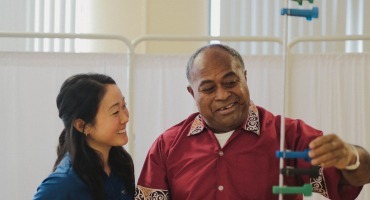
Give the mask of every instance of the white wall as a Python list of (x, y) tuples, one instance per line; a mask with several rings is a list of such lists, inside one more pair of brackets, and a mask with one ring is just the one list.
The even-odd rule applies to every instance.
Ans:
[[(208, 0), (107, 0), (103, 1), (97, 0), (91, 1), (83, 1), (79, 14), (78, 29), (80, 33), (92, 33), (121, 35), (126, 37), (131, 40), (144, 35), (200, 35), (204, 36), (208, 35)], [(159, 43), (155, 42), (146, 42), (138, 46), (138, 52), (147, 53), (162, 53), (160, 52), (184, 53), (192, 52), (195, 48), (199, 46), (199, 42), (190, 43), (178, 42)], [(121, 45), (111, 41), (81, 41), (77, 46), (82, 51), (86, 51), (121, 52), (126, 49)]]

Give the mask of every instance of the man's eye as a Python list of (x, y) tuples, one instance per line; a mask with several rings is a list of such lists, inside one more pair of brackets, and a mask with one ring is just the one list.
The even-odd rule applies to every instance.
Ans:
[(225, 85), (225, 87), (230, 88), (235, 86), (238, 82), (236, 81), (229, 81), (231, 82), (227, 82), (223, 85)]
[(200, 90), (201, 92), (206, 93), (212, 93), (214, 91), (214, 87), (209, 87), (211, 88), (204, 88)]
[(118, 111), (117, 111), (112, 114), (115, 115), (116, 115), (120, 112)]

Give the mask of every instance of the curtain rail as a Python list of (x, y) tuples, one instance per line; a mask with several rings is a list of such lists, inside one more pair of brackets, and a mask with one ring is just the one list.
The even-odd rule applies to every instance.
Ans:
[[(128, 53), (133, 53), (137, 45), (143, 42), (150, 41), (210, 41), (214, 40), (223, 41), (229, 41), (252, 42), (270, 42), (277, 43), (282, 45), (283, 43), (280, 38), (272, 37), (253, 37), (231, 36), (190, 36), (182, 35), (184, 36), (164, 35), (151, 35), (141, 36), (133, 40), (130, 40), (123, 36), (117, 35), (91, 34), (78, 34), (56, 33), (41, 33), (19, 32), (0, 32), (0, 37), (19, 38), (49, 38), (72, 39), (99, 39), (116, 40), (120, 41), (124, 43), (128, 49)], [(289, 50), (299, 43), (306, 42), (323, 42), (338, 41), (361, 40), (370, 40), (370, 35), (356, 35), (338, 36), (334, 35), (332, 36), (310, 37), (301, 37), (294, 39), (288, 43), (288, 48)]]
[(135, 39), (131, 42), (134, 50), (140, 43), (148, 41), (184, 41), (182, 42), (189, 41), (214, 41), (212, 40), (221, 41), (229, 41), (248, 42), (270, 42), (277, 43), (281, 45), (283, 44), (282, 40), (278, 38), (274, 37), (261, 37), (253, 36), (249, 37), (235, 36), (191, 36), (181, 35), (177, 36), (171, 35), (149, 35), (145, 36), (142, 36)]
[(52, 33), (24, 32), (0, 32), (0, 37), (17, 38), (52, 38), (57, 39), (55, 38), (64, 39), (100, 39), (113, 40), (117, 40), (123, 42), (128, 49), (128, 53), (132, 52), (132, 48), (131, 41), (125, 37), (118, 35), (114, 35), (94, 34), (76, 34), (70, 33), (72, 34), (66, 33)]
[(300, 37), (292, 40), (288, 45), (288, 51), (289, 51), (296, 45), (300, 43), (307, 42), (326, 42), (337, 41), (337, 42), (341, 41), (345, 41), (364, 40), (370, 40), (370, 35), (353, 35), (341, 36), (337, 36), (333, 35), (335, 36), (328, 36), (304, 37)]

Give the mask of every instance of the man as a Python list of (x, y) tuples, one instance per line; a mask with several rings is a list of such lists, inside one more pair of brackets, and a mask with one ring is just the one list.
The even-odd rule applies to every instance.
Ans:
[[(189, 83), (188, 90), (195, 100), (199, 113), (192, 114), (187, 119), (165, 131), (154, 143), (149, 151), (138, 181), (136, 199), (159, 199), (220, 200), (259, 199), (266, 200), (277, 199), (278, 195), (272, 193), (272, 187), (279, 184), (279, 159), (275, 157), (275, 153), (280, 147), (280, 130), (281, 118), (260, 107), (256, 106), (250, 99), (246, 72), (242, 58), (236, 51), (229, 47), (221, 44), (212, 44), (204, 47), (195, 52), (189, 61), (187, 68), (187, 76)], [(370, 182), (370, 155), (363, 148), (345, 143), (340, 138), (333, 134), (323, 136), (322, 132), (311, 127), (300, 120), (286, 119), (285, 144), (286, 149), (300, 151), (310, 148), (310, 162), (300, 159), (286, 159), (285, 165), (297, 168), (307, 168), (317, 165), (321, 166), (319, 177), (312, 178), (307, 175), (291, 176), (284, 176), (284, 185), (299, 186), (310, 182), (313, 186), (313, 191), (317, 192), (330, 199), (355, 199), (362, 189), (362, 185)], [(285, 195), (283, 199), (303, 199), (301, 193), (292, 195)]]

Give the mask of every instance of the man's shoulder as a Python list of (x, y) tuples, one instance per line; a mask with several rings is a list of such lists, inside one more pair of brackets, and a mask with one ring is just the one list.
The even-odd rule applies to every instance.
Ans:
[(276, 115), (270, 111), (265, 108), (264, 108), (260, 106), (256, 106), (258, 111), (258, 117), (261, 124), (262, 125), (267, 123), (272, 125), (271, 123), (275, 124), (276, 122), (279, 123), (281, 118), (280, 115)]
[(200, 113), (194, 113), (190, 115), (185, 119), (175, 125), (174, 125), (163, 132), (162, 135), (167, 136), (176, 135), (180, 133), (178, 132), (182, 132), (188, 130), (192, 124), (194, 120), (199, 114)]
[[(317, 134), (317, 135), (321, 135), (322, 131), (318, 130), (305, 122), (301, 119), (292, 118), (288, 117), (285, 117), (285, 124), (286, 130), (289, 130), (288, 133), (300, 133), (304, 131)], [(257, 106), (257, 107), (259, 114), (259, 118), (261, 125), (262, 129), (264, 130), (268, 127), (275, 127), (276, 130), (280, 130), (282, 116), (280, 115), (276, 115), (264, 108)]]
[(180, 136), (181, 135), (187, 135), (195, 118), (200, 114), (198, 113), (191, 113), (187, 118), (176, 124), (166, 130), (159, 136), (157, 140), (168, 142), (173, 141), (175, 138)]
[(262, 117), (275, 117), (277, 116), (270, 111), (265, 108), (260, 106), (256, 106), (258, 111), (259, 116)]

